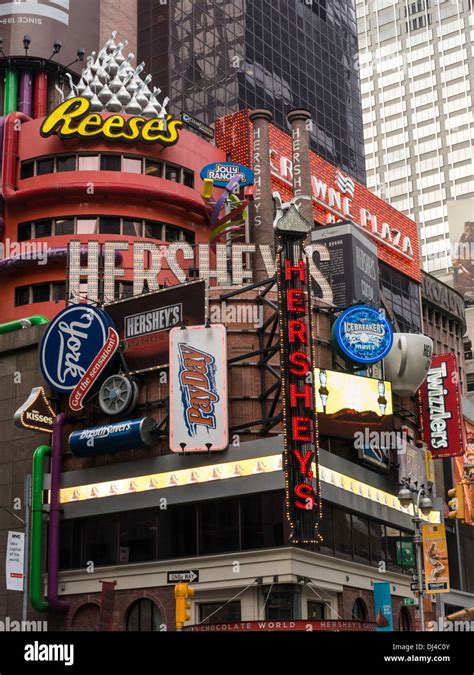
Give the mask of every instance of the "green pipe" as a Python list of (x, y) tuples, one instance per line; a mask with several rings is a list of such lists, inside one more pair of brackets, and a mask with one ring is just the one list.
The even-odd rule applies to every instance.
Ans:
[(36, 315), (25, 319), (21, 319), (3, 324), (0, 324), (0, 335), (12, 332), (33, 326), (41, 325), (45, 324), (49, 322), (47, 318), (40, 315)]
[(50, 446), (42, 445), (35, 450), (33, 457), (32, 484), (32, 508), (31, 531), (31, 553), (30, 576), (30, 601), (33, 608), (39, 612), (49, 611), (49, 603), (44, 599), (42, 577), (43, 572), (42, 559), (43, 537), (43, 510), (44, 458), (52, 452)]
[(18, 73), (16, 69), (11, 68), (7, 68), (5, 72), (5, 80), (4, 103), (4, 114), (5, 116), (13, 112), (17, 111), (18, 103)]

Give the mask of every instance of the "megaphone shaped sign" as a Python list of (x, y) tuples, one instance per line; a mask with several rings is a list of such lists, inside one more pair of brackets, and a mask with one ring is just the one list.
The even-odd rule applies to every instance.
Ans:
[(431, 364), (433, 352), (433, 341), (427, 336), (420, 334), (395, 333), (391, 350), (384, 360), (385, 372), (385, 378), (392, 383), (392, 391), (402, 397), (414, 395), (425, 379)]

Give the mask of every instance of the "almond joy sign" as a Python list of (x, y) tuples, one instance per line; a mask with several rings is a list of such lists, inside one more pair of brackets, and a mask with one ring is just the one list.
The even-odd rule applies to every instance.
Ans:
[(119, 337), (111, 318), (102, 310), (94, 306), (83, 304), (76, 304), (68, 307), (58, 314), (50, 324), (43, 337), (40, 349), (40, 364), (43, 377), (51, 388), (63, 394), (69, 394), (69, 406), (74, 412), (83, 409), (83, 400), (113, 357), (119, 345)]

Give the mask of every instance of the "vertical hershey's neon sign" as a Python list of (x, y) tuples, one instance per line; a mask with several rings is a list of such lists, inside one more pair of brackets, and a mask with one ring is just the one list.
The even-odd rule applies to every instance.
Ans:
[(280, 233), (277, 272), (280, 321), (280, 345), (284, 439), (283, 467), (285, 476), (285, 496), (287, 516), (290, 528), (289, 540), (294, 543), (311, 543), (321, 541), (318, 526), (321, 516), (321, 505), (318, 463), (318, 446), (313, 377), (315, 359), (313, 350), (310, 287), (308, 263), (302, 247), (302, 237), (292, 233)]

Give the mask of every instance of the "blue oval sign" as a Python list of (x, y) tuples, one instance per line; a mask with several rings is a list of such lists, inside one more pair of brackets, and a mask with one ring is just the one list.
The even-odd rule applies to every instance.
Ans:
[(209, 179), (213, 180), (215, 186), (225, 188), (229, 181), (237, 176), (240, 176), (241, 185), (245, 187), (254, 183), (254, 172), (246, 166), (230, 162), (214, 162), (203, 167), (200, 173), (201, 179)]
[(86, 304), (77, 304), (68, 307), (61, 311), (50, 324), (43, 337), (40, 349), (40, 366), (44, 379), (53, 389), (64, 394), (72, 392), (79, 383), (107, 341), (110, 329), (114, 327), (111, 319), (102, 309)]
[(373, 364), (385, 358), (391, 349), (393, 342), (393, 329), (383, 313), (366, 305), (357, 305), (345, 310), (336, 321), (333, 328), (333, 336), (339, 348), (348, 358), (357, 363), (364, 364)]

